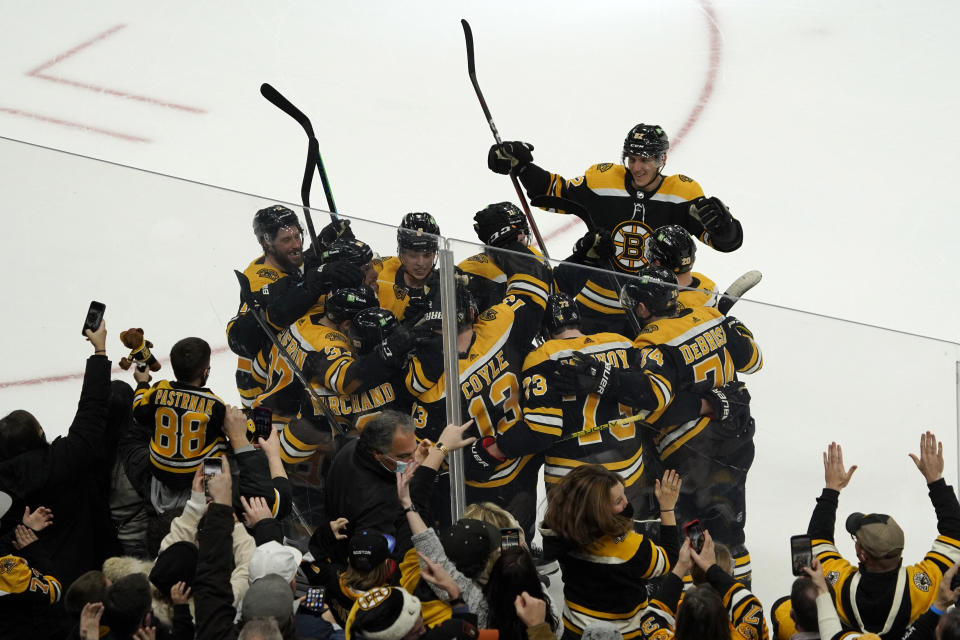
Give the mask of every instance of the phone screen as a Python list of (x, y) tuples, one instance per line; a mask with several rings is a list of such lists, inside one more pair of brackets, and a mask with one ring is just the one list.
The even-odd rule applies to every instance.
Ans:
[(301, 607), (312, 613), (320, 613), (323, 607), (323, 602), (325, 591), (325, 589), (321, 587), (310, 587), (307, 591), (306, 595)]
[(791, 549), (791, 562), (793, 575), (798, 576), (806, 575), (802, 568), (812, 566), (813, 555), (810, 536), (805, 535), (797, 535), (791, 537), (790, 541)]
[(690, 547), (699, 554), (702, 550), (704, 542), (703, 529), (699, 521), (695, 519), (689, 522), (684, 525), (684, 535), (690, 539)]
[(105, 304), (95, 301), (91, 301), (90, 305), (87, 312), (82, 330), (81, 335), (86, 336), (86, 330), (96, 331), (99, 327), (103, 319), (105, 308)]
[(222, 473), (222, 461), (218, 458), (206, 458), (203, 462), (203, 473), (205, 476), (214, 475)]
[(515, 528), (500, 528), (501, 540), (500, 547), (502, 551), (507, 549), (519, 547), (520, 545), (520, 540), (519, 529)]
[(259, 438), (268, 439), (273, 428), (272, 421), (272, 409), (265, 407), (258, 407), (253, 410), (254, 434), (254, 442), (256, 443)]

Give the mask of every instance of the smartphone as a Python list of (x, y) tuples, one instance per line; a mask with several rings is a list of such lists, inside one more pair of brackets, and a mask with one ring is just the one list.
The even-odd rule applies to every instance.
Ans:
[(516, 548), (520, 546), (520, 533), (518, 528), (501, 528), (500, 531), (501, 538), (500, 547), (501, 552), (508, 549)]
[(812, 567), (813, 556), (812, 551), (811, 538), (806, 535), (795, 535), (790, 538), (792, 572), (794, 576), (803, 576), (807, 574), (803, 571), (803, 567)]
[(308, 587), (305, 597), (300, 607), (304, 612), (319, 616), (323, 609), (323, 605), (325, 590), (323, 587)]
[(222, 473), (222, 463), (220, 458), (205, 458), (203, 461), (203, 476), (204, 492), (207, 497), (211, 497), (210, 496), (207, 484), (207, 480), (210, 476)]
[(703, 528), (698, 519), (695, 519), (688, 522), (684, 525), (684, 536), (690, 539), (690, 544), (691, 548), (698, 553), (702, 552), (704, 541)]
[(82, 336), (86, 337), (86, 330), (96, 331), (102, 322), (105, 310), (105, 304), (95, 301), (91, 301), (86, 316), (81, 333)]
[(259, 438), (268, 439), (273, 429), (272, 420), (272, 409), (265, 407), (258, 407), (253, 409), (252, 414), (254, 425), (253, 443), (257, 443)]

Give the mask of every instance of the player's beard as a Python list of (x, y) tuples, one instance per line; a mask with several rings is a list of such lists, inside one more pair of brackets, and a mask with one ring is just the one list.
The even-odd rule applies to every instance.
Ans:
[(277, 263), (284, 272), (290, 273), (297, 272), (303, 263), (303, 255), (302, 248), (296, 252), (294, 256), (290, 255), (290, 251), (283, 253), (278, 252), (275, 248), (270, 248), (270, 257)]

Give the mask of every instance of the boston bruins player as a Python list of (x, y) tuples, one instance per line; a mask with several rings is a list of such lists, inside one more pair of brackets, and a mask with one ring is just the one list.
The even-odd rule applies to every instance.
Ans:
[[(295, 213), (284, 206), (276, 205), (256, 211), (253, 222), (253, 231), (264, 253), (251, 262), (243, 273), (249, 283), (249, 292), (265, 310), (267, 321), (278, 331), (290, 325), (331, 289), (356, 285), (363, 281), (364, 275), (348, 260), (328, 259), (318, 267), (315, 259), (305, 269), (302, 232), (302, 228)], [(255, 397), (263, 392), (262, 380), (258, 380), (252, 368), (253, 360), (261, 350), (268, 347), (270, 341), (248, 312), (247, 306), (242, 300), (238, 312), (227, 325), (228, 346), (238, 355), (236, 382), (243, 406), (250, 408)], [(335, 239), (335, 229), (350, 231), (348, 226), (335, 227), (332, 223), (320, 233)]]
[(548, 298), (543, 326), (550, 338), (525, 358), (522, 375), (522, 421), (496, 438), (501, 457), (517, 457), (523, 454), (545, 452), (544, 478), (548, 488), (558, 482), (575, 467), (589, 463), (601, 464), (621, 477), (627, 497), (638, 513), (645, 506), (647, 497), (640, 489), (640, 480), (644, 472), (641, 441), (634, 422), (591, 432), (594, 427), (639, 413), (652, 420), (659, 416), (672, 398), (669, 381), (652, 370), (643, 370), (646, 379), (635, 380), (635, 384), (621, 385), (621, 393), (566, 395), (567, 390), (555, 374), (559, 363), (577, 352), (622, 371), (639, 364), (639, 352), (628, 337), (612, 333), (585, 335), (580, 330), (580, 316), (576, 303), (567, 294), (554, 294)]
[(661, 266), (673, 271), (681, 288), (678, 297), (678, 310), (702, 306), (716, 307), (719, 300), (719, 295), (715, 283), (703, 274), (692, 271), (696, 257), (696, 246), (688, 231), (677, 225), (666, 225), (655, 230), (647, 240), (644, 249), (645, 260), (652, 266)]
[[(506, 295), (501, 302), (479, 314), (471, 294), (463, 284), (457, 287), (457, 315), (461, 402), (464, 416), (446, 417), (444, 371), (442, 346), (437, 338), (419, 347), (409, 366), (406, 381), (408, 390), (416, 397), (413, 413), (419, 439), (428, 438), (435, 441), (446, 424), (472, 419), (481, 440), (465, 456), (467, 502), (490, 501), (505, 507), (514, 514), (527, 531), (532, 532), (535, 514), (537, 472), (540, 464), (530, 455), (501, 460), (487, 452), (485, 445), (493, 445), (497, 436), (510, 430), (522, 420), (520, 377), (523, 359), (533, 347), (533, 339), (539, 331), (547, 296), (548, 268), (529, 251), (526, 256), (503, 253), (500, 266), (508, 275)], [(522, 244), (516, 242), (506, 247), (512, 251), (527, 252)], [(439, 312), (433, 311), (426, 318), (439, 317)]]
[[(392, 312), (398, 320), (417, 320), (429, 307), (429, 290), (436, 273), (435, 267), (439, 242), (440, 228), (431, 214), (423, 212), (405, 214), (397, 231), (397, 256), (373, 260), (373, 266), (378, 274), (377, 279), (379, 306)], [(409, 315), (407, 311), (412, 304), (414, 308)]]
[(618, 270), (635, 274), (645, 263), (643, 252), (644, 241), (655, 228), (668, 224), (678, 224), (705, 243), (720, 251), (735, 251), (742, 243), (742, 227), (718, 198), (705, 198), (699, 183), (684, 175), (662, 175), (670, 143), (661, 126), (638, 124), (628, 132), (622, 148), (622, 164), (604, 163), (591, 166), (583, 176), (568, 180), (533, 164), (532, 145), (522, 142), (508, 142), (492, 146), (488, 155), (488, 167), (496, 173), (517, 175), (531, 197), (544, 194), (567, 198), (584, 206), (591, 214), (585, 221), (596, 238), (608, 230), (614, 247), (613, 263)]
[(651, 444), (662, 467), (676, 470), (684, 477), (684, 490), (677, 505), (679, 522), (698, 518), (717, 540), (728, 545), (735, 560), (735, 578), (748, 585), (750, 576), (749, 555), (744, 545), (745, 501), (745, 480), (754, 455), (754, 422), (749, 413), (749, 395), (737, 378), (737, 372), (752, 374), (762, 367), (762, 355), (750, 331), (737, 318), (727, 317), (711, 306), (677, 310), (677, 280), (673, 272), (662, 267), (648, 267), (640, 270), (639, 277), (624, 286), (620, 296), (625, 308), (633, 309), (644, 327), (634, 344), (641, 352), (641, 363), (653, 363), (676, 389), (685, 389), (694, 393), (676, 398), (667, 411), (653, 422), (657, 432)]

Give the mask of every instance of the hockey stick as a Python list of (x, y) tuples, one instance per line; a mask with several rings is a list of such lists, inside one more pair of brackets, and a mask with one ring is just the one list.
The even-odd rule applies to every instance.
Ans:
[(286, 113), (301, 125), (308, 137), (308, 152), (304, 175), (301, 188), (301, 200), (303, 204), (305, 217), (311, 239), (313, 251), (319, 251), (316, 234), (310, 212), (310, 190), (315, 166), (320, 177), (332, 221), (337, 221), (338, 213), (319, 149), (319, 145), (309, 118), (300, 110), (268, 83), (263, 83), (260, 88), (261, 94), (270, 102)]
[[(591, 228), (596, 231), (597, 227), (589, 210), (579, 203), (562, 197), (543, 194), (531, 199), (531, 205), (542, 208), (567, 211), (589, 223)], [(642, 327), (633, 309), (625, 309), (632, 329), (638, 336)], [(612, 258), (608, 258), (606, 266), (618, 289), (618, 296), (621, 284), (616, 275), (618, 271)]]
[(643, 426), (654, 427), (654, 425), (644, 420), (644, 416), (637, 415), (615, 420), (599, 425), (587, 428), (569, 435), (556, 442), (563, 442), (586, 435), (594, 433), (616, 426), (620, 426), (640, 421)]
[[(476, 74), (473, 35), (470, 25), (465, 19), (461, 19), (466, 45), (468, 68), (468, 73), (483, 112), (492, 133), (497, 144), (502, 146), (502, 141), (480, 88)], [(549, 260), (550, 256), (545, 243), (541, 235), (516, 176), (510, 174), (510, 178), (520, 201), (533, 233), (543, 255)]]
[(241, 287), (241, 299), (247, 306), (249, 311), (276, 349), (278, 354), (287, 365), (292, 373), (304, 387), (313, 402), (320, 407), (331, 426), (341, 435), (347, 434), (325, 403), (322, 396), (316, 392), (303, 372), (297, 365), (291, 356), (281, 344), (275, 333), (265, 319), (263, 310), (250, 294), (250, 286), (249, 279), (241, 272), (234, 270), (236, 276)]
[(757, 270), (752, 270), (743, 274), (734, 281), (726, 290), (722, 295), (717, 305), (718, 310), (725, 315), (726, 315), (732, 306), (746, 293), (759, 283), (762, 278), (762, 273)]

